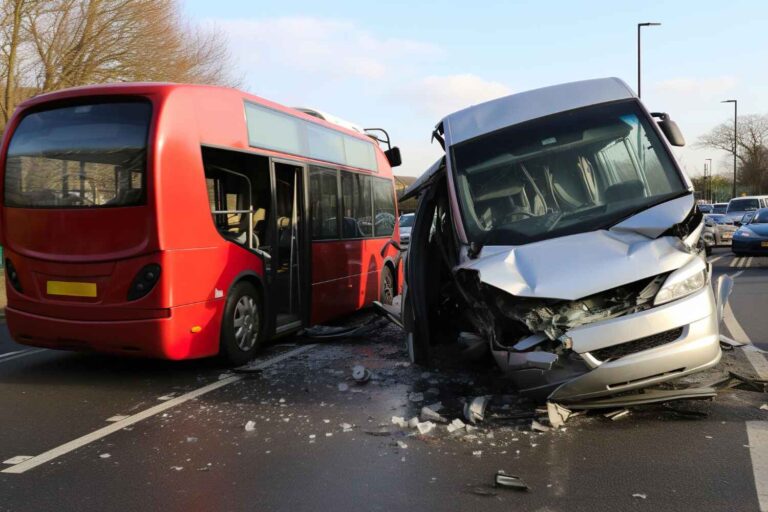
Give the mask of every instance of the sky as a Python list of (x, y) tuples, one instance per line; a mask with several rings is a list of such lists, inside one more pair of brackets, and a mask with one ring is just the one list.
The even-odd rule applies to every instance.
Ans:
[(675, 152), (679, 162), (691, 177), (702, 174), (705, 158), (713, 158), (715, 173), (731, 173), (732, 157), (729, 153), (696, 147), (698, 137), (720, 123), (733, 119), (733, 106), (719, 101), (734, 98), (739, 101), (739, 114), (768, 114), (768, 37), (765, 32), (768, 3), (760, 0), (594, 1), (434, 1), (239, 0), (181, 0), (188, 18), (226, 34), (242, 89), (285, 105), (316, 108), (366, 127), (384, 127), (402, 151), (404, 164), (395, 173), (418, 176), (443, 153), (437, 143), (430, 143), (431, 130), (442, 117), (457, 110), (493, 98), (553, 84), (607, 76), (619, 77), (637, 90), (637, 22), (661, 22), (661, 26), (642, 29), (642, 99), (649, 111), (667, 111), (680, 127), (689, 145)]

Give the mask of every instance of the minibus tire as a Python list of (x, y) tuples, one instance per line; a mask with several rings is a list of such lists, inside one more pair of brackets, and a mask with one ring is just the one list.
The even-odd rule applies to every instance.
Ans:
[[(240, 281), (231, 288), (227, 298), (223, 314), (220, 339), (219, 358), (228, 364), (236, 366), (245, 364), (251, 360), (258, 351), (262, 343), (264, 317), (261, 296), (254, 285), (246, 281)], [(238, 341), (237, 333), (238, 329), (235, 325), (236, 320), (241, 320), (241, 326), (245, 323), (246, 329), (255, 330), (255, 340), (245, 332)], [(247, 349), (242, 348), (240, 344), (247, 344)], [(236, 309), (239, 303), (240, 309)]]
[[(379, 300), (382, 304), (391, 305), (395, 294), (394, 274), (391, 267), (387, 264), (383, 264), (381, 272), (380, 295)], [(387, 290), (389, 290), (389, 293), (387, 297)]]

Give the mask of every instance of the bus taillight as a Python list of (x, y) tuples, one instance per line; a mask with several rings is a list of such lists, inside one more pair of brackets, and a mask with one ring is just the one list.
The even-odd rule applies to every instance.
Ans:
[(137, 274), (132, 283), (128, 293), (128, 300), (131, 301), (139, 299), (149, 293), (157, 282), (159, 278), (161, 269), (160, 265), (156, 264), (150, 264), (143, 267)]

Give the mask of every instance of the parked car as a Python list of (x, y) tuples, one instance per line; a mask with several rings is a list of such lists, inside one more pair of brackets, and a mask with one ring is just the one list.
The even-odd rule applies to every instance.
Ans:
[(704, 214), (705, 214), (713, 213), (713, 205), (711, 204), (701, 204), (697, 205), (700, 211)]
[(712, 213), (721, 214), (725, 214), (727, 210), (728, 204), (729, 203), (716, 203), (711, 206), (713, 206), (711, 214)]
[(768, 196), (746, 196), (744, 197), (734, 198), (729, 201), (726, 213), (737, 225), (741, 223), (742, 217), (748, 212), (757, 210), (761, 208), (768, 207)]
[(459, 343), (467, 355), (490, 354), (523, 394), (576, 409), (623, 406), (671, 399), (713, 396), (711, 388), (649, 388), (716, 365), (721, 356), (719, 340), (720, 305), (728, 296), (731, 281), (726, 275), (718, 282), (716, 302), (704, 253), (697, 249), (704, 222), (694, 200), (693, 186), (677, 164), (667, 143), (685, 144), (677, 126), (666, 114), (649, 114), (632, 90), (620, 79), (610, 78), (564, 84), (507, 96), (453, 113), (439, 122), (433, 134), (446, 153), (408, 188), (403, 198), (419, 196), (405, 268), (405, 283), (398, 307), (378, 305), (385, 315), (404, 327), (411, 360), (427, 365), (436, 344)]
[(401, 215), (399, 219), (400, 245), (403, 246), (407, 246), (410, 241), (411, 230), (415, 216), (416, 215), (412, 213)]
[(731, 245), (733, 234), (737, 228), (732, 220), (727, 216), (723, 214), (706, 214), (704, 217), (704, 228), (702, 232), (702, 239), (705, 245), (707, 255), (710, 255), (712, 247), (727, 246)]
[(768, 255), (768, 208), (762, 208), (756, 211), (748, 223), (744, 223), (733, 235), (732, 252), (736, 255)]

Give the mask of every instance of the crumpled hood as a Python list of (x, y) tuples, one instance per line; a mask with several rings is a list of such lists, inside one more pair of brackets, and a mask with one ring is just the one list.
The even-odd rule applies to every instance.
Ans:
[(483, 249), (480, 258), (468, 261), (458, 267), (477, 270), (481, 281), (516, 296), (570, 300), (576, 300), (609, 289), (680, 268), (697, 255), (688, 252), (680, 239), (670, 236), (655, 238), (686, 217), (692, 206), (693, 196), (686, 196), (662, 204), (639, 213), (608, 230), (602, 230), (555, 238), (520, 246), (488, 246)]

